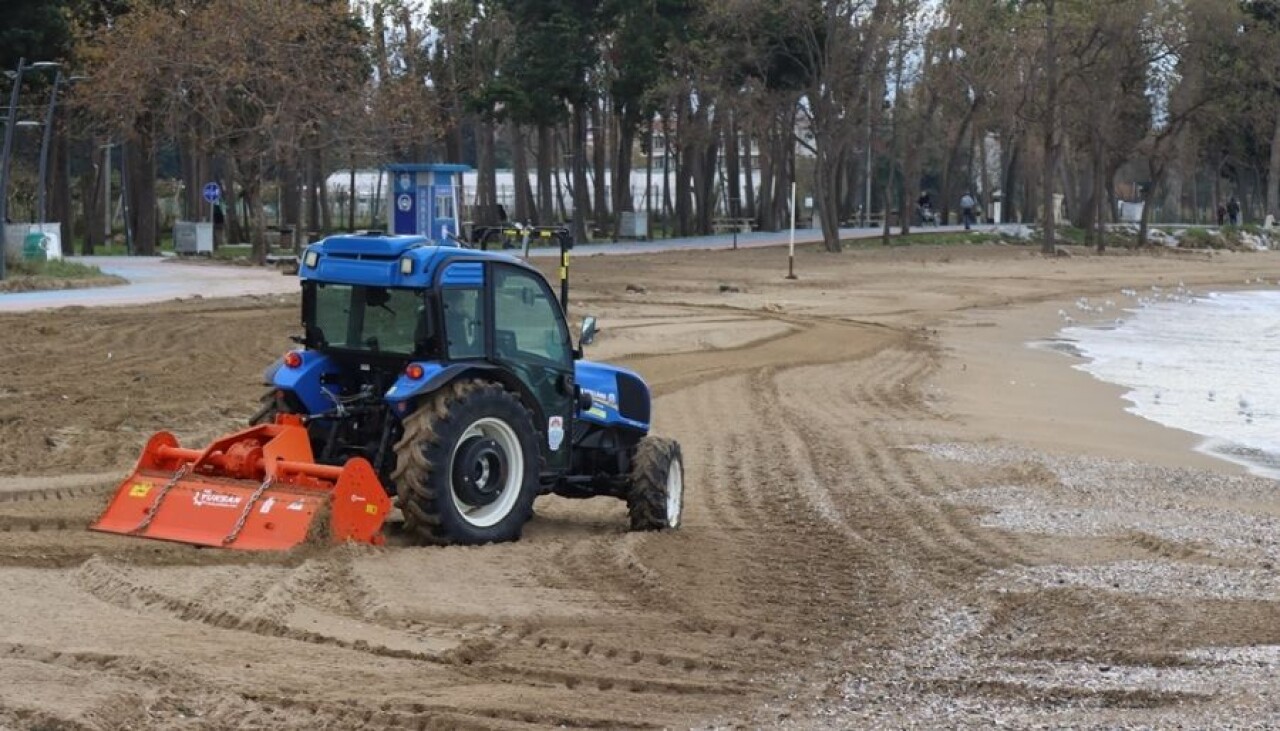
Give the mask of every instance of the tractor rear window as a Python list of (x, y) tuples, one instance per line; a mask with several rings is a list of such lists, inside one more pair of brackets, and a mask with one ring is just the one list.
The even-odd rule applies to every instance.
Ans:
[(402, 355), (414, 354), (418, 342), (425, 341), (427, 322), (423, 292), (417, 290), (321, 283), (314, 283), (314, 296), (305, 298), (305, 318), (309, 331), (309, 338), (316, 346)]

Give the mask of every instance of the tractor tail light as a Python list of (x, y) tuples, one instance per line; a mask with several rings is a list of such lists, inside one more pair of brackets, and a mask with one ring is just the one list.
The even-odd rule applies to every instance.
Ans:
[(416, 380), (423, 378), (425, 372), (421, 365), (415, 363), (407, 366), (405, 370), (405, 375), (411, 379)]
[(299, 368), (302, 364), (302, 357), (298, 351), (288, 351), (283, 358), (283, 362), (286, 367), (293, 368)]

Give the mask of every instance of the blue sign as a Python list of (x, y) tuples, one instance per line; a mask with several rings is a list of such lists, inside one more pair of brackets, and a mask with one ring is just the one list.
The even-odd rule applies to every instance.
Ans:
[(205, 201), (212, 203), (217, 202), (221, 196), (221, 189), (217, 182), (211, 182), (204, 185), (202, 193)]

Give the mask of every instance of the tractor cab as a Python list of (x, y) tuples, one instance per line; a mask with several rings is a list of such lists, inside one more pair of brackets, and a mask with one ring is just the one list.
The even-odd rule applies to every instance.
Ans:
[[(573, 346), (563, 311), (542, 275), (522, 260), (501, 254), (434, 245), (422, 237), (369, 235), (330, 238), (307, 249), (300, 270), (303, 292), (304, 346), (329, 362), (330, 374), (315, 383), (344, 381), (341, 391), (298, 392), (311, 414), (323, 412), (322, 399), (332, 402), (366, 391), (385, 398), (399, 414), (406, 414), (422, 396), (434, 392), (439, 385), (462, 376), (484, 376), (519, 394), (542, 432), (562, 434), (573, 418), (576, 401)], [(553, 472), (567, 467), (569, 449), (562, 437), (547, 438), (546, 469)]]

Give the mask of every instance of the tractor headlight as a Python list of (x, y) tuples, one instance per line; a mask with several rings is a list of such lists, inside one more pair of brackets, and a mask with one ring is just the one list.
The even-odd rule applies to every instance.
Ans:
[(414, 265), (412, 258), (404, 257), (399, 260), (400, 266), (400, 273), (404, 275), (409, 275), (413, 273)]
[(304, 256), (304, 265), (309, 268), (315, 268), (318, 262), (319, 255), (317, 251), (313, 250), (308, 250)]

